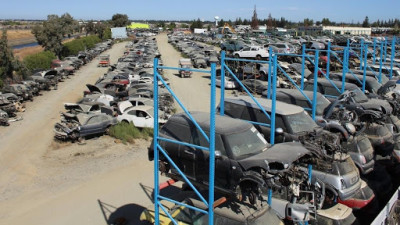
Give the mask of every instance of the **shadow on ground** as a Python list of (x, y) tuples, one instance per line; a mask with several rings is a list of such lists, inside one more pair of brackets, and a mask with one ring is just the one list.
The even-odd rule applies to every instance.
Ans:
[(141, 221), (140, 220), (140, 215), (145, 208), (145, 207), (135, 204), (134, 203), (125, 205), (118, 207), (112, 205), (101, 201), (102, 200), (98, 200), (99, 205), (102, 212), (107, 225), (136, 225), (147, 224)]

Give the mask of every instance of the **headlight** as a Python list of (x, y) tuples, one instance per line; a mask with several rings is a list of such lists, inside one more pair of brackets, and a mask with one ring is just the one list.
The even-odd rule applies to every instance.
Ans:
[(345, 183), (343, 179), (341, 179), (341, 188), (342, 190), (346, 188), (346, 187)]
[(356, 129), (354, 125), (350, 123), (346, 123), (345, 126), (346, 130), (351, 134), (354, 134), (356, 131)]

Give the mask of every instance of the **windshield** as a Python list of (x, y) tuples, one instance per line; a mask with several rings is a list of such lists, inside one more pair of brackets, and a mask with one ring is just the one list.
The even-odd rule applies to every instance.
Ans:
[(287, 123), (292, 131), (293, 134), (296, 133), (307, 131), (311, 131), (318, 126), (312, 118), (304, 111), (301, 112), (296, 114), (287, 115), (285, 116), (286, 120)]
[(334, 161), (333, 172), (334, 174), (338, 175), (342, 175), (342, 176), (357, 170), (353, 162), (349, 156), (346, 160), (342, 161)]
[(368, 82), (370, 86), (373, 93), (377, 93), (379, 89), (381, 86), (381, 84), (377, 83), (379, 82), (375, 80), (371, 80), (371, 82)]
[(355, 93), (355, 97), (354, 95), (353, 98), (355, 101), (355, 102), (359, 103), (368, 101), (368, 97), (361, 91), (362, 90), (358, 88), (353, 90), (351, 90)]
[(259, 153), (264, 149), (266, 148), (267, 142), (257, 130), (256, 128), (252, 127), (249, 129), (243, 132), (228, 135), (225, 137), (226, 143), (230, 148), (232, 152), (235, 157), (242, 157), (248, 155), (253, 155)]

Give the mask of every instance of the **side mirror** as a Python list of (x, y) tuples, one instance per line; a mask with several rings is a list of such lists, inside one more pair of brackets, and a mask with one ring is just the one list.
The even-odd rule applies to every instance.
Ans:
[(284, 133), (283, 129), (279, 127), (280, 128), (276, 128), (275, 133), (276, 131), (276, 134), (280, 135)]
[(149, 119), (150, 117), (151, 116), (146, 116), (146, 119)]
[(220, 151), (216, 150), (215, 153), (215, 158), (218, 159), (222, 157), (222, 155)]

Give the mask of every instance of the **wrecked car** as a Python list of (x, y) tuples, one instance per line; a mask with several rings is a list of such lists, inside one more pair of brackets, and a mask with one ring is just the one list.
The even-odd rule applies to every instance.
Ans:
[[(271, 147), (258, 131), (249, 123), (239, 120), (227, 117), (216, 115), (215, 152), (216, 157), (215, 170), (215, 188), (217, 192), (234, 197), (240, 200), (249, 200), (251, 204), (255, 204), (258, 198), (262, 200), (261, 189), (277, 183), (281, 176), (285, 179), (292, 175), (288, 172), (293, 167), (289, 166), (295, 161), (308, 155), (309, 151), (303, 147), (300, 143), (287, 143), (277, 144)], [(175, 142), (159, 141), (160, 146), (174, 162), (178, 162), (177, 166), (188, 178), (192, 182), (197, 186), (207, 188), (208, 176), (208, 159), (209, 151), (203, 149), (209, 146), (208, 140), (194, 124), (185, 113), (180, 113), (172, 116), (160, 130), (160, 136), (167, 139), (173, 140)], [(175, 168), (171, 165), (164, 155), (160, 155), (160, 171), (167, 176), (179, 180), (183, 180)], [(209, 119), (209, 113), (201, 112), (193, 112), (191, 115), (208, 136), (210, 126)], [(154, 159), (153, 142), (148, 151), (149, 161)], [(298, 188), (300, 184), (293, 179), (292, 185)], [(176, 143), (176, 141), (191, 144), (191, 146), (183, 145)], [(286, 155), (285, 159), (277, 161), (278, 156)], [(299, 172), (300, 177), (304, 177), (304, 173)], [(268, 172), (274, 170), (274, 175)], [(281, 183), (285, 183), (282, 179)]]
[(56, 123), (54, 129), (55, 135), (55, 139), (65, 141), (69, 140), (73, 141), (80, 141), (84, 138), (90, 136), (96, 135), (107, 134), (111, 126), (117, 124), (117, 119), (109, 115), (102, 113), (81, 113), (75, 114), (65, 113), (61, 113), (62, 118), (60, 123)]
[(64, 108), (68, 111), (66, 112), (74, 114), (83, 113), (87, 113), (92, 112), (94, 113), (99, 112), (97, 113), (101, 112), (101, 107), (105, 105), (104, 104), (99, 102), (84, 102), (82, 103), (64, 103)]
[(25, 100), (33, 100), (33, 96), (32, 94), (24, 85), (20, 84), (10, 84), (12, 85), (5, 86), (2, 91), (5, 93), (12, 93), (16, 95), (22, 99)]
[(8, 118), (9, 118), (7, 113), (0, 109), (0, 125), (5, 126), (9, 126)]
[(14, 104), (7, 100), (8, 99), (4, 96), (0, 95), (0, 110), (1, 110), (7, 113), (9, 117), (12, 117), (16, 116), (16, 108)]

